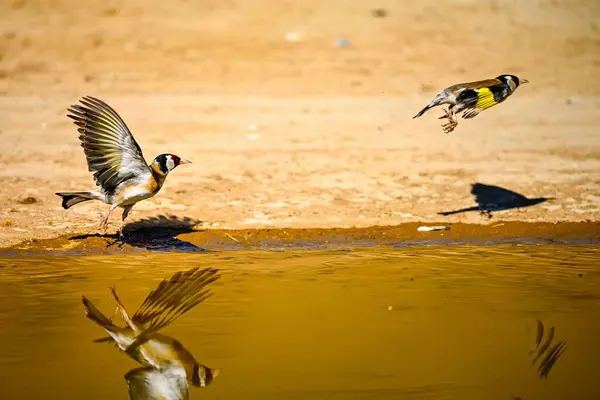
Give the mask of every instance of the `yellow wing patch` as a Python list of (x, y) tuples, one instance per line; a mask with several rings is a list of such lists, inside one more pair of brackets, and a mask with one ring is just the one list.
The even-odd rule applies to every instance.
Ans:
[(488, 88), (481, 88), (477, 90), (477, 102), (475, 106), (476, 109), (484, 110), (496, 104), (492, 91)]
[(473, 118), (479, 114), (480, 112), (497, 104), (492, 91), (488, 88), (480, 88), (476, 90), (477, 96), (477, 100), (473, 102), (468, 106), (466, 111), (463, 113), (462, 118), (467, 119)]

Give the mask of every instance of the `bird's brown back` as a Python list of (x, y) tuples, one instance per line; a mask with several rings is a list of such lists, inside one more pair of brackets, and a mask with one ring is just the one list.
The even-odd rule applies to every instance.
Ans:
[(484, 80), (462, 83), (458, 84), (448, 87), (446, 91), (454, 92), (465, 88), (478, 89), (478, 88), (494, 86), (503, 83), (497, 79), (488, 79)]

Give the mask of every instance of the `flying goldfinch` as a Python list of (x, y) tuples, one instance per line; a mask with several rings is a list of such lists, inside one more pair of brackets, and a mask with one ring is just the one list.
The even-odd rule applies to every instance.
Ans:
[(456, 115), (463, 110), (462, 118), (467, 119), (474, 118), (482, 111), (502, 102), (508, 98), (516, 89), (520, 85), (529, 81), (513, 75), (501, 75), (493, 79), (457, 84), (449, 87), (438, 93), (429, 104), (413, 117), (413, 119), (421, 116), (428, 110), (439, 105), (449, 104), (448, 110), (444, 109), (445, 114), (438, 119), (448, 119), (448, 123), (442, 125), (444, 132), (449, 133), (453, 131), (458, 124)]
[(99, 200), (111, 206), (108, 212), (101, 222), (100, 228), (107, 230), (109, 214), (118, 207), (123, 207), (122, 221), (124, 222), (128, 214), (137, 202), (150, 198), (157, 194), (163, 185), (168, 174), (179, 165), (192, 163), (173, 154), (159, 154), (149, 166), (145, 160), (141, 149), (121, 117), (106, 103), (93, 97), (85, 96), (79, 101), (83, 104), (70, 106), (68, 117), (72, 118), (78, 127), (79, 136), (87, 161), (89, 171), (95, 172), (93, 176), (98, 188), (93, 191), (69, 192), (55, 193), (62, 198), (62, 208), (67, 209), (79, 203), (91, 200)]

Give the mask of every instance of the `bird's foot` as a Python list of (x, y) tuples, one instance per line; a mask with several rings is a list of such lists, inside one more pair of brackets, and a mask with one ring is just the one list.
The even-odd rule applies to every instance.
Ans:
[(106, 217), (101, 214), (100, 213), (101, 219), (99, 226), (99, 230), (100, 228), (105, 234), (108, 228), (108, 213)]
[(445, 124), (442, 125), (443, 130), (446, 134), (450, 133), (455, 129), (458, 124), (457, 122), (451, 120), (449, 123)]
[(437, 119), (447, 119), (448, 123), (442, 125), (443, 130), (445, 133), (449, 133), (453, 131), (456, 127), (458, 124), (453, 114), (448, 111), (447, 109), (443, 109), (445, 115), (442, 116)]
[(125, 223), (124, 219), (123, 219), (117, 230), (117, 234), (120, 239), (124, 238), (124, 231)]

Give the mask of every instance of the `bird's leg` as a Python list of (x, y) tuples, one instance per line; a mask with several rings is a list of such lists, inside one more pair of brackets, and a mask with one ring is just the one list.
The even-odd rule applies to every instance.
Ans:
[(109, 210), (105, 217), (102, 219), (100, 224), (99, 229), (103, 230), (105, 233), (108, 228), (108, 220), (111, 213), (116, 207), (116, 205), (112, 205)]
[(449, 122), (447, 124), (443, 124), (442, 126), (443, 130), (445, 133), (449, 133), (453, 131), (458, 124), (458, 122), (456, 116), (451, 106), (448, 110), (443, 109), (446, 114), (444, 117), (438, 119), (440, 119), (447, 118)]
[(133, 321), (129, 317), (126, 311), (124, 306), (120, 300), (116, 293), (116, 289), (113, 285), (110, 289), (112, 296), (116, 303), (116, 308), (115, 313), (118, 311), (123, 319), (136, 335), (142, 332)]
[(124, 208), (122, 216), (122, 221), (118, 231), (119, 236), (124, 236), (123, 233), (123, 229), (125, 224), (125, 220), (133, 207), (133, 205), (128, 205), (124, 207)]

